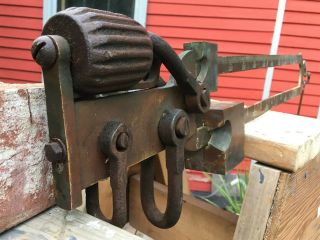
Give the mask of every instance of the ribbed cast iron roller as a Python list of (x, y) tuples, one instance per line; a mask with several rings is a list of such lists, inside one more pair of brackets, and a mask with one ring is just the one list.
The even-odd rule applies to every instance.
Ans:
[(42, 35), (58, 35), (64, 37), (69, 43), (71, 50), (71, 68), (74, 90), (83, 95), (91, 95), (129, 89), (145, 77), (149, 71), (152, 64), (153, 54), (152, 43), (144, 27), (132, 19), (124, 15), (105, 11), (87, 8), (70, 8), (60, 12), (48, 20), (43, 29)]

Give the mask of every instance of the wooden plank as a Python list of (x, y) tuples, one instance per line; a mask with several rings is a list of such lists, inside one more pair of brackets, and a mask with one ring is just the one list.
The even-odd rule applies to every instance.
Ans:
[(99, 240), (103, 239), (122, 240), (137, 240), (141, 238), (94, 217), (77, 210), (67, 211), (58, 207), (54, 207), (7, 232), (0, 236), (0, 239), (7, 240), (11, 239), (20, 240), (33, 240), (37, 239), (56, 240), (66, 239), (71, 240)]
[(26, 17), (37, 18), (42, 19), (43, 12), (42, 8), (32, 7), (25, 6), (1, 5), (0, 8), (0, 15), (5, 16), (13, 16)]
[(0, 0), (0, 4), (8, 5), (23, 6), (39, 7), (40, 9), (43, 5), (43, 1), (41, 0), (26, 0), (22, 1), (18, 0), (13, 0), (7, 1), (9, 0)]
[(191, 28), (214, 29), (219, 29), (230, 30), (235, 29), (247, 31), (255, 31), (259, 32), (273, 29), (274, 21), (270, 20), (266, 20), (252, 19), (248, 20), (246, 19), (242, 19), (234, 18), (236, 19), (226, 18), (210, 18), (192, 17), (172, 16), (166, 15), (168, 16), (149, 14), (147, 21), (148, 25), (157, 26), (185, 27)]
[[(5, 47), (9, 49), (22, 49), (28, 51), (29, 51), (29, 56), (30, 56), (29, 60), (32, 60), (32, 57), (30, 49), (31, 49), (32, 44), (33, 40), (29, 39), (14, 38), (8, 37), (1, 37), (0, 35), (0, 45), (1, 47)], [(17, 58), (20, 56), (18, 55), (7, 55), (7, 57), (13, 57)]]
[(320, 233), (319, 225), (320, 221), (320, 184), (319, 180), (320, 176), (320, 155), (318, 155), (301, 169), (294, 173), (288, 173), (258, 164), (254, 165), (251, 172), (248, 188), (241, 211), (236, 230), (234, 240), (250, 239), (251, 240), (285, 240), (300, 239), (315, 240), (319, 239)]
[(320, 185), (320, 155), (306, 164), (302, 169), (295, 173), (291, 174), (282, 171), (281, 174), (277, 192), (268, 222), (268, 226), (264, 238), (266, 240), (282, 240), (301, 239), (314, 240), (319, 239), (320, 233)]
[[(161, 36), (166, 38), (170, 43), (170, 45), (174, 47), (178, 47), (182, 48), (183, 43), (187, 42), (196, 41), (210, 41), (214, 42), (219, 41), (240, 42), (253, 43), (262, 43), (267, 44), (270, 42), (270, 38), (273, 34), (270, 32), (247, 32), (244, 34), (238, 34), (240, 33), (244, 33), (239, 30), (234, 29), (230, 30), (221, 30), (217, 29), (213, 30), (193, 28), (189, 28), (187, 33), (183, 28), (167, 27), (156, 26), (158, 27), (147, 26), (149, 27), (147, 28), (156, 32)], [(237, 40), (235, 41), (234, 34), (237, 34)], [(220, 49), (217, 50), (221, 53)]]
[(168, 7), (168, 3), (162, 3), (150, 2), (148, 5), (148, 15), (152, 14), (165, 15), (181, 16), (202, 17), (209, 17), (213, 18), (218, 17), (225, 18), (248, 19), (252, 19), (275, 20), (276, 14), (276, 9), (260, 9), (258, 12), (257, 9), (251, 8), (239, 8), (231, 6), (226, 7), (222, 6), (208, 6), (204, 7), (200, 5), (177, 4), (174, 0), (171, 4), (170, 2), (170, 7)]
[(7, 69), (1, 69), (0, 67), (0, 79), (14, 79), (18, 81), (28, 81), (29, 83), (32, 82), (40, 82), (41, 80), (41, 73), (39, 72), (20, 71), (13, 70)]
[(275, 169), (257, 164), (254, 164), (252, 168), (250, 173), (249, 182), (246, 193), (245, 198), (241, 210), (240, 215), (233, 240), (262, 240), (265, 232), (267, 223), (270, 213), (270, 211), (276, 191), (278, 182), (280, 175), (280, 170)]
[(245, 125), (245, 155), (258, 161), (283, 169), (291, 171), (296, 171), (317, 155), (320, 150), (320, 121), (316, 119), (299, 116), (283, 113), (270, 111), (257, 119)]
[(41, 30), (34, 30), (19, 28), (15, 28), (5, 27), (0, 25), (0, 30), (2, 38), (3, 37), (20, 38), (25, 39), (29, 39), (33, 41), (35, 39), (41, 35)]
[(319, 234), (320, 219), (318, 218), (311, 221), (306, 227), (300, 239), (305, 240), (319, 240), (319, 238), (320, 232)]
[(17, 58), (27, 60), (31, 60), (32, 58), (31, 54), (30, 49), (23, 49), (9, 48), (6, 46), (2, 46), (1, 43), (1, 36), (0, 38), (0, 57), (4, 57), (5, 58), (9, 56), (13, 58)]
[(316, 1), (311, 1), (300, 0), (296, 1), (291, 1), (286, 5), (286, 9), (289, 11), (299, 12), (310, 13), (319, 13), (320, 3), (320, 2)]
[(41, 72), (41, 70), (40, 66), (35, 63), (35, 62), (31, 60), (15, 59), (10, 58), (6, 57), (0, 57), (0, 67), (4, 69), (9, 69), (17, 71), (21, 71), (37, 72)]
[[(225, 6), (227, 7), (232, 6), (242, 8), (271, 9), (277, 9), (277, 4), (278, 2), (273, 0), (271, 1), (266, 2), (262, 1), (257, 1), (237, 0), (227, 0), (229, 1), (222, 0), (218, 0), (214, 1), (210, 0), (175, 0), (174, 3), (184, 5), (184, 4), (189, 5), (194, 5), (215, 6)], [(162, 3), (166, 3), (171, 4), (174, 2), (171, 0), (152, 0), (149, 2)]]
[(34, 30), (41, 30), (42, 28), (42, 21), (41, 19), (21, 17), (7, 16), (0, 16), (0, 20), (1, 26), (6, 27), (18, 28), (22, 28)]
[[(133, 176), (130, 180), (130, 192), (129, 221), (133, 227), (151, 237), (158, 240), (177, 239), (181, 240), (188, 239), (196, 239), (200, 240), (204, 239), (217, 240), (225, 240), (232, 239), (234, 233), (237, 220), (237, 216), (233, 214), (194, 198), (186, 195), (184, 195), (184, 202), (181, 217), (178, 223), (173, 227), (169, 229), (160, 229), (152, 225), (146, 218), (143, 212), (140, 201), (140, 185), (138, 176)], [(166, 188), (165, 186), (155, 182), (155, 197), (160, 210), (164, 210), (166, 203)]]
[(54, 203), (54, 196), (52, 183), (51, 166), (44, 158), (43, 147), (48, 140), (47, 121), (44, 90), (42, 84), (9, 85), (0, 83), (0, 232), (1, 232), (31, 217), (49, 207)]
[(99, 181), (99, 198), (100, 208), (105, 217), (106, 217), (109, 219), (111, 219), (112, 218), (113, 206), (112, 191), (110, 183), (110, 179), (108, 177), (108, 179), (101, 181)]

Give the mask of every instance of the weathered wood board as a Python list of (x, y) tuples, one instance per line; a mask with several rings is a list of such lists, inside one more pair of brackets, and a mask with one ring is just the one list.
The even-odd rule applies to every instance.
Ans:
[[(296, 239), (305, 240), (320, 240), (320, 154), (317, 157), (310, 161), (298, 171), (294, 173), (290, 173), (275, 169), (259, 164), (255, 164), (252, 169), (248, 189), (240, 215), (237, 226), (234, 240), (292, 240)], [(264, 191), (262, 188), (267, 181), (269, 182)]]
[(0, 240), (74, 240), (102, 240), (100, 239), (109, 240), (137, 240), (141, 238), (101, 220), (77, 210), (67, 211), (58, 207), (54, 207), (35, 217), (0, 235)]
[(0, 232), (35, 215), (53, 205), (54, 199), (51, 170), (50, 163), (44, 160), (43, 146), (48, 141), (47, 120), (45, 102), (45, 97), (42, 84), (32, 84), (18, 85), (0, 84)]
[[(169, 229), (160, 229), (152, 225), (146, 218), (141, 207), (140, 196), (140, 181), (139, 176), (134, 176), (130, 178), (130, 199), (129, 222), (136, 229), (157, 240), (177, 240), (194, 239), (201, 240), (205, 239), (216, 240), (225, 240), (232, 239), (235, 229), (238, 216), (187, 195), (184, 195), (184, 202), (181, 217), (178, 223), (173, 227)], [(166, 186), (160, 184), (155, 182), (155, 197), (158, 208), (164, 210), (166, 205), (167, 195)]]
[(256, 160), (278, 168), (288, 170), (293, 172), (304, 166), (306, 162), (314, 158), (320, 152), (320, 121), (317, 119), (277, 112), (270, 111), (251, 122), (245, 125), (245, 156), (252, 158)]
[(291, 174), (283, 172), (281, 173), (273, 205), (271, 209), (266, 232), (264, 238), (266, 240), (290, 240), (294, 239), (311, 240), (320, 240), (320, 180), (320, 154), (316, 158), (306, 164), (305, 166), (295, 173)]
[(270, 214), (270, 209), (272, 205), (281, 172), (279, 170), (257, 164), (255, 164), (252, 168), (250, 173), (249, 182), (242, 207), (235, 234), (233, 240), (254, 240), (263, 239), (267, 224)]

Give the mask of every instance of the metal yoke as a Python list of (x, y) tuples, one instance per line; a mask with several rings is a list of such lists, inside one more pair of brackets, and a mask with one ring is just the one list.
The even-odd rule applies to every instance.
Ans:
[[(141, 196), (143, 209), (148, 219), (156, 226), (166, 228), (173, 226), (179, 220), (182, 204), (182, 171), (184, 167), (210, 172), (225, 173), (241, 162), (243, 155), (244, 124), (249, 114), (258, 116), (280, 102), (297, 95), (303, 91), (303, 76), (307, 73), (301, 56), (270, 57), (266, 56), (251, 57), (225, 58), (217, 57), (217, 45), (204, 42), (185, 44), (185, 51), (178, 57), (172, 48), (160, 37), (152, 33), (147, 33), (144, 28), (133, 20), (123, 15), (87, 8), (70, 8), (55, 15), (44, 27), (43, 36), (34, 41), (32, 52), (33, 58), (42, 66), (46, 95), (50, 142), (45, 146), (46, 156), (52, 163), (56, 189), (56, 200), (58, 205), (66, 209), (73, 209), (81, 204), (81, 189), (87, 189), (87, 204), (88, 212), (103, 219), (107, 220), (100, 211), (97, 182), (109, 176), (113, 193), (113, 216), (110, 221), (119, 226), (123, 226), (127, 220), (127, 168), (141, 162)], [(247, 70), (285, 64), (299, 64), (300, 68), (299, 83), (298, 87), (246, 109), (242, 103), (210, 103), (210, 92), (217, 89), (217, 73)], [(153, 193), (153, 156), (166, 149), (168, 177), (168, 201), (166, 210), (163, 214), (156, 208)], [(159, 76), (161, 63), (165, 65), (172, 75), (171, 79), (166, 85)]]

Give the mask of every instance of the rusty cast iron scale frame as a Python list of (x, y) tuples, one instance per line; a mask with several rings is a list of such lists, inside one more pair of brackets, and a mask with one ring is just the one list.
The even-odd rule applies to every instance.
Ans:
[[(178, 221), (182, 206), (182, 170), (187, 168), (223, 174), (236, 166), (243, 158), (244, 124), (267, 111), (272, 107), (303, 93), (305, 77), (309, 78), (302, 55), (282, 56), (253, 56), (217, 57), (217, 45), (204, 42), (192, 42), (184, 45), (185, 51), (178, 57), (171, 47), (161, 38), (155, 34), (149, 33), (135, 21), (123, 15), (87, 8), (70, 8), (55, 15), (44, 26), (43, 35), (34, 41), (32, 48), (33, 57), (43, 70), (46, 95), (50, 141), (45, 147), (46, 158), (52, 163), (56, 189), (56, 203), (66, 209), (72, 209), (82, 204), (81, 189), (87, 189), (87, 208), (89, 213), (107, 220), (100, 211), (97, 181), (110, 177), (113, 196), (113, 216), (109, 221), (118, 226), (123, 226), (127, 221), (127, 168), (141, 162), (141, 198), (144, 211), (148, 219), (155, 225), (162, 228), (171, 227)], [(288, 64), (299, 64), (299, 79), (296, 87), (245, 108), (243, 103), (227, 102), (210, 102), (209, 93), (217, 90), (217, 74), (279, 66)], [(154, 168), (154, 156), (166, 149), (166, 160), (168, 175), (168, 203), (164, 213), (159, 211), (155, 203), (153, 190)], [(172, 76), (166, 84), (160, 77), (160, 67), (163, 63)]]

